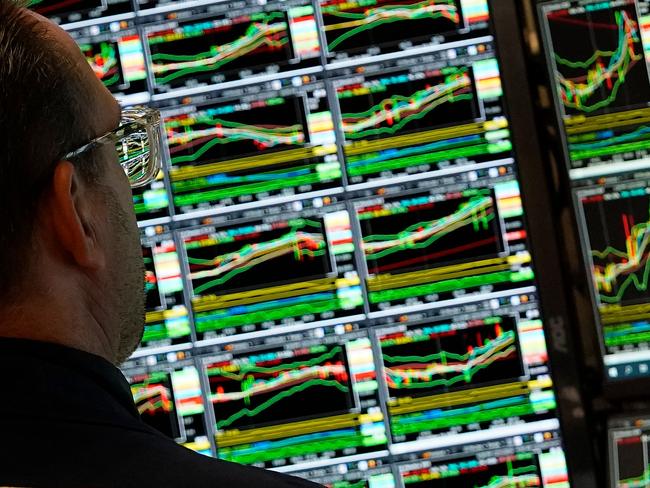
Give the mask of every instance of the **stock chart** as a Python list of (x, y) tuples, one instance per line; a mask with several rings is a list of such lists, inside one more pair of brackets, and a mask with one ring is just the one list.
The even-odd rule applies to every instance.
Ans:
[[(547, 33), (552, 43), (552, 50), (548, 53), (554, 67), (554, 77), (557, 84), (558, 104), (566, 125), (567, 151), (574, 179), (596, 175), (604, 170), (603, 164), (607, 162), (619, 163), (618, 170), (633, 169), (640, 159), (645, 158), (647, 145), (647, 102), (650, 98), (650, 87), (644, 40), (644, 25), (639, 17), (638, 1), (633, 0), (603, 2), (577, 2), (575, 8), (558, 8), (546, 12)], [(585, 35), (575, 35), (575, 29), (580, 29)]]
[[(123, 367), (143, 421), (186, 447), (225, 460), (295, 474), (334, 488), (402, 488), (406, 486), (569, 486), (525, 214), (498, 54), (487, 0), (321, 0), (133, 1), (80, 1), (76, 3), (33, 3), (72, 35), (96, 75), (124, 106), (146, 104), (162, 111), (165, 165), (154, 182), (133, 192), (145, 267), (146, 323), (141, 346)], [(621, 59), (617, 104), (631, 100), (643, 76), (635, 13), (625, 5), (605, 30), (596, 65)], [(629, 49), (609, 55), (603, 50), (615, 49), (619, 29)], [(583, 97), (586, 104), (599, 103), (602, 92)], [(567, 68), (566, 79), (578, 84), (579, 74)], [(586, 151), (588, 140), (578, 139), (574, 151)], [(568, 60), (584, 55), (577, 50), (561, 54)], [(621, 131), (620, 145), (630, 144)]]
[(171, 165), (169, 172), (175, 207), (181, 213), (247, 204), (253, 201), (273, 199), (280, 200), (300, 194), (328, 193), (327, 189), (341, 187), (342, 171), (337, 152), (333, 119), (327, 103), (324, 84), (309, 77), (303, 77), (298, 88), (295, 80), (289, 89), (286, 82), (266, 84), (258, 88), (264, 92), (222, 100), (210, 100), (200, 99), (188, 106), (187, 100), (182, 100), (178, 107), (165, 112), (165, 122)]
[[(457, 435), (475, 430), (502, 426), (504, 419), (518, 420), (537, 419), (556, 406), (547, 376), (529, 373), (531, 367), (540, 361), (520, 349), (524, 341), (518, 340), (519, 330), (513, 317), (487, 317), (460, 323), (428, 323), (421, 326), (382, 329), (379, 336), (385, 381), (389, 398), (388, 405), (392, 433), (396, 441), (406, 441), (438, 433), (452, 432)], [(521, 334), (529, 334), (528, 330), (522, 329)]]
[(330, 456), (334, 453), (356, 453), (371, 452), (387, 444), (382, 412), (378, 408), (377, 388), (370, 341), (366, 333), (355, 330), (351, 325), (345, 335), (331, 327), (315, 337), (311, 334), (285, 338), (285, 344), (275, 344), (270, 340), (243, 351), (236, 350), (222, 357), (208, 358), (205, 366), (210, 385), (211, 396), (216, 422), (216, 438), (219, 458), (261, 466), (272, 466), (282, 460), (313, 459)]
[(650, 133), (648, 104), (650, 100), (648, 3), (635, 0), (613, 0), (597, 2), (581, 0), (566, 2), (548, 2), (540, 7), (543, 18), (547, 56), (555, 83), (556, 104), (563, 132), (564, 148), (585, 268), (590, 271), (594, 316), (602, 352), (605, 375), (610, 380), (647, 376), (650, 366), (647, 350), (649, 327), (645, 230), (649, 218), (644, 173), (650, 162), (648, 137)]

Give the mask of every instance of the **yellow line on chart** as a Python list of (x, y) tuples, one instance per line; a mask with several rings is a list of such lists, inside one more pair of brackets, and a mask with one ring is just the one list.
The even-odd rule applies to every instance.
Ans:
[(565, 120), (565, 125), (567, 134), (571, 135), (603, 129), (609, 129), (629, 125), (650, 123), (650, 109), (639, 109), (631, 111), (612, 114), (608, 114), (590, 117), (582, 116), (573, 117)]
[(324, 279), (302, 282), (284, 285), (229, 294), (220, 296), (212, 295), (205, 296), (194, 299), (193, 303), (193, 307), (196, 312), (207, 311), (247, 304), (251, 304), (276, 299), (303, 295), (311, 293), (334, 290), (339, 280), (336, 278), (324, 278)]
[(339, 429), (358, 426), (360, 423), (359, 414), (345, 414), (345, 415), (329, 417), (306, 421), (296, 422), (268, 427), (261, 428), (242, 431), (238, 430), (231, 430), (224, 432), (218, 432), (216, 436), (218, 446), (226, 447), (236, 445), (240, 445), (265, 440), (270, 440), (295, 436), (311, 433), (322, 432), (328, 430)]
[(600, 310), (603, 324), (608, 325), (650, 318), (650, 304), (642, 304), (638, 305), (624, 306), (616, 305), (610, 305), (601, 307)]
[(252, 156), (235, 160), (196, 166), (190, 166), (175, 168), (171, 168), (169, 172), (171, 181), (173, 182), (212, 175), (216, 173), (231, 172), (255, 168), (260, 168), (295, 161), (299, 161), (336, 152), (336, 146), (332, 145), (310, 148), (304, 148), (282, 151), (268, 154)]
[(502, 129), (509, 127), (507, 122), (504, 118), (503, 120), (474, 123), (452, 128), (441, 129), (424, 132), (393, 137), (371, 141), (363, 141), (352, 143), (345, 147), (345, 155), (350, 156), (388, 149), (397, 148), (423, 143), (427, 143), (450, 138), (477, 134), (492, 130)]
[(426, 283), (431, 283), (475, 275), (501, 271), (508, 269), (514, 265), (524, 264), (530, 262), (530, 255), (518, 255), (505, 258), (497, 258), (432, 269), (427, 269), (409, 273), (395, 274), (383, 274), (368, 279), (368, 289), (371, 291), (377, 291), (411, 285), (416, 285)]
[(492, 386), (460, 391), (451, 393), (443, 393), (426, 397), (414, 398), (403, 398), (395, 402), (389, 404), (389, 410), (391, 414), (405, 414), (430, 409), (451, 407), (500, 399), (521, 395), (526, 395), (530, 393), (531, 389), (528, 382), (516, 382), (502, 385)]

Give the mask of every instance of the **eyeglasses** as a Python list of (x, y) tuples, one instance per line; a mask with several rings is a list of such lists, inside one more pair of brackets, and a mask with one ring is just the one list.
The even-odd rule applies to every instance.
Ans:
[(106, 134), (94, 139), (87, 144), (65, 155), (62, 159), (69, 159), (77, 157), (83, 153), (99, 145), (106, 144), (114, 144), (118, 155), (119, 162), (126, 174), (132, 188), (141, 187), (154, 180), (160, 172), (161, 164), (162, 145), (160, 131), (161, 119), (159, 110), (143, 107), (132, 107), (122, 110), (122, 119), (118, 128)]

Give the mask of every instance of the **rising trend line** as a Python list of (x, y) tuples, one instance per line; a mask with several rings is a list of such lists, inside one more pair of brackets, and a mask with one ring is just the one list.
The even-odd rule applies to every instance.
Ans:
[(437, 107), (445, 103), (454, 103), (458, 101), (473, 99), (472, 81), (466, 70), (460, 70), (454, 74), (446, 76), (443, 83), (433, 86), (429, 86), (416, 92), (411, 96), (395, 95), (381, 101), (364, 112), (342, 114), (342, 122), (343, 130), (347, 139), (357, 139), (375, 135), (395, 133), (411, 122), (421, 119)]
[(284, 14), (280, 12), (274, 12), (266, 15), (262, 22), (254, 22), (250, 24), (243, 35), (234, 41), (218, 46), (212, 46), (209, 51), (193, 55), (181, 55), (158, 53), (152, 55), (152, 70), (158, 83), (164, 84), (192, 73), (214, 71), (232, 61), (255, 51), (264, 46), (273, 49), (280, 49), (289, 42), (287, 22), (279, 22), (271, 23), (272, 20), (279, 17), (284, 18)]
[[(395, 389), (417, 389), (443, 386), (447, 387), (460, 382), (470, 383), (476, 374), (497, 361), (512, 357), (516, 352), (515, 335), (513, 331), (503, 331), (498, 327), (497, 336), (492, 340), (486, 340), (482, 346), (469, 348), (468, 353), (460, 354), (444, 351), (425, 356), (395, 356), (383, 355), (384, 360), (389, 363), (405, 363), (398, 366), (392, 366), (385, 368), (386, 380), (389, 387)], [(445, 376), (452, 375), (449, 379)]]
[(325, 25), (325, 31), (330, 32), (349, 29), (328, 44), (328, 49), (333, 50), (343, 42), (354, 36), (382, 25), (401, 21), (444, 18), (458, 25), (460, 21), (460, 16), (453, 0), (426, 0), (410, 5), (387, 5), (380, 7), (363, 9), (363, 12), (343, 12), (338, 10), (341, 4), (323, 8), (323, 14), (342, 18), (347, 20), (334, 24)]
[(407, 250), (427, 248), (446, 235), (460, 228), (472, 225), (475, 231), (488, 229), (489, 224), (495, 217), (493, 206), (493, 200), (491, 196), (475, 197), (460, 205), (457, 211), (450, 215), (431, 221), (419, 222), (409, 226), (397, 234), (390, 234), (386, 235), (380, 234), (363, 237), (362, 247), (368, 260), (377, 260), (394, 253)]
[[(614, 101), (627, 76), (635, 64), (643, 58), (643, 53), (636, 53), (636, 46), (640, 43), (640, 39), (637, 22), (630, 18), (625, 11), (616, 11), (615, 16), (618, 29), (618, 47), (613, 51), (598, 50), (588, 59), (584, 61), (569, 61), (555, 54), (555, 60), (559, 65), (574, 69), (587, 69), (587, 75), (571, 78), (567, 78), (557, 70), (555, 75), (560, 91), (562, 102), (566, 107), (589, 113), (595, 111), (608, 105)], [(603, 87), (608, 90), (609, 94), (606, 99), (590, 104), (589, 100), (597, 91)]]
[(258, 264), (292, 254), (297, 263), (303, 262), (305, 258), (312, 258), (325, 255), (327, 251), (327, 247), (324, 235), (320, 233), (312, 233), (299, 230), (305, 227), (320, 228), (320, 223), (306, 219), (298, 219), (292, 222), (290, 231), (278, 238), (266, 242), (247, 244), (237, 251), (217, 256), (212, 259), (202, 259), (187, 257), (192, 270), (208, 266), (210, 269), (191, 272), (189, 277), (193, 280), (204, 278), (216, 278), (195, 288), (195, 293), (199, 294), (213, 287), (221, 285), (240, 273), (246, 272)]

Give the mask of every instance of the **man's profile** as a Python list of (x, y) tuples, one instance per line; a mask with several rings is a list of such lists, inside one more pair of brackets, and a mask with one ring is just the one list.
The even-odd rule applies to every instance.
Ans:
[(110, 487), (150, 486), (279, 487), (317, 486), (307, 481), (207, 458), (175, 444), (140, 420), (127, 384), (117, 366), (132, 354), (142, 337), (144, 322), (143, 264), (130, 189), (157, 173), (157, 113), (148, 109), (123, 110), (92, 72), (75, 43), (62, 29), (9, 0), (0, 0), (0, 222), (0, 362), (2, 392), (0, 403), (0, 431), (3, 437), (0, 453), (0, 485), (17, 486)]

